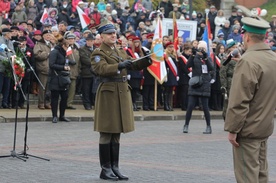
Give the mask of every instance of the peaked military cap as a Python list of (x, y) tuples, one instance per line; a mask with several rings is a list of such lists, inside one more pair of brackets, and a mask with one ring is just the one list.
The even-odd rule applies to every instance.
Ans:
[(106, 20), (107, 21), (105, 21), (99, 26), (98, 31), (99, 34), (107, 34), (114, 33), (116, 32), (115, 27), (114, 25)]
[(262, 20), (260, 20), (256, 18), (249, 17), (245, 17), (241, 20), (243, 24), (243, 31), (246, 32), (258, 34), (266, 34), (267, 29), (270, 28), (270, 25), (266, 22)]

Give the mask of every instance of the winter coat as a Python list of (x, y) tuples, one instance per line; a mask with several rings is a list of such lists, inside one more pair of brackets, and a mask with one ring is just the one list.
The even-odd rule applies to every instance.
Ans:
[(45, 75), (48, 75), (49, 71), (49, 62), (48, 58), (51, 50), (51, 46), (46, 44), (46, 43), (43, 39), (39, 41), (38, 41), (36, 45), (35, 45), (33, 50), (36, 64), (36, 69), (38, 73), (41, 73)]
[(91, 55), (93, 51), (88, 47), (85, 44), (85, 46), (79, 49), (80, 61), (80, 66), (81, 64), (80, 69), (80, 74), (82, 78), (92, 78), (94, 74), (93, 73), (91, 67)]
[(5, 70), (5, 68), (2, 62), (2, 61), (7, 59), (7, 54), (8, 56), (9, 57), (15, 54), (14, 47), (12, 41), (10, 40), (5, 39), (3, 36), (0, 36), (0, 45), (3, 44), (7, 45), (7, 48), (13, 51), (13, 53), (9, 52), (4, 52), (6, 51), (0, 52), (0, 72), (4, 72)]
[[(62, 47), (58, 45), (50, 52), (49, 59), (49, 66), (50, 70), (49, 71), (49, 75), (48, 84), (49, 90), (64, 90), (68, 89), (69, 86), (68, 84), (68, 87), (60, 87), (58, 80), (58, 76), (57, 76), (61, 71), (65, 71), (64, 69), (66, 58), (66, 52)], [(68, 77), (70, 77), (69, 75)]]
[[(189, 61), (188, 59), (187, 67), (190, 68), (191, 66), (192, 70), (192, 76), (202, 76), (202, 79), (203, 83), (200, 87), (194, 88), (191, 86), (189, 86), (188, 93), (188, 95), (195, 96), (197, 96), (210, 97), (211, 87), (211, 82), (210, 84), (211, 78), (210, 71), (213, 71), (214, 69), (212, 62), (210, 57), (209, 56), (206, 60), (202, 60), (202, 56), (198, 54), (194, 55), (196, 56), (190, 56)], [(202, 73), (202, 66), (205, 65), (207, 66), (208, 73)]]
[[(118, 64), (124, 60), (131, 59), (124, 51), (118, 50), (116, 48), (112, 49), (106, 43), (102, 43), (100, 47), (94, 50), (91, 57), (91, 61), (93, 72), (99, 76), (103, 79), (109, 80), (109, 81), (100, 83), (97, 92), (96, 96), (95, 109), (95, 115), (94, 130), (99, 132), (112, 133), (125, 133), (130, 132), (134, 130), (134, 119), (130, 89), (128, 83), (122, 79), (126, 77), (127, 73), (127, 69), (118, 70)], [(150, 65), (150, 64), (140, 64), (142, 62), (134, 62), (132, 65), (132, 69), (136, 70), (140, 70)], [(148, 60), (141, 60), (147, 63), (148, 63)], [(114, 81), (114, 79), (120, 80), (122, 81)]]
[(38, 14), (38, 10), (36, 6), (29, 6), (28, 8), (27, 6), (26, 12), (28, 21), (30, 19), (34, 21), (36, 17)]
[(79, 77), (80, 69), (80, 56), (78, 46), (79, 45), (75, 44), (71, 46), (72, 48), (72, 54), (68, 55), (67, 58), (69, 60), (70, 72), (70, 78), (73, 79), (77, 79), (78, 75)]
[[(188, 84), (190, 77), (188, 75), (190, 72), (188, 68), (187, 67), (187, 63), (184, 63), (183, 59), (180, 57), (178, 57), (179, 62), (178, 63), (178, 69), (179, 79), (178, 84), (181, 85), (188, 85)], [(183, 57), (185, 57), (188, 61), (189, 56), (184, 54), (183, 53)]]
[(178, 62), (175, 61), (177, 60), (173, 57), (169, 55), (168, 55), (172, 60), (174, 64), (176, 69), (176, 73), (177, 75), (175, 76), (172, 69), (171, 68), (168, 64), (168, 63), (167, 59), (165, 62), (167, 73), (167, 82), (166, 80), (163, 84), (163, 86), (177, 86), (178, 84), (177, 78), (178, 76), (178, 67), (177, 69)]

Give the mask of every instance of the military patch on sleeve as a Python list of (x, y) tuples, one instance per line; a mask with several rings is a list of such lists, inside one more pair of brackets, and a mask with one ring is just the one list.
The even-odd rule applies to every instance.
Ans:
[(100, 56), (97, 55), (97, 57), (96, 55), (94, 59), (97, 64), (100, 60), (101, 59)]

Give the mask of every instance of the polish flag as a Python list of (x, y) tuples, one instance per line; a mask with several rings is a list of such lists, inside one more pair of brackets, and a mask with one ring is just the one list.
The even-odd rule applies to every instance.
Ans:
[(85, 28), (90, 24), (90, 19), (83, 11), (79, 6), (75, 7), (77, 8), (77, 10), (81, 24), (83, 30)]
[(47, 17), (48, 19), (48, 15), (46, 7), (45, 9), (44, 7), (44, 11), (40, 20), (41, 24), (42, 23), (44, 22)]
[(68, 56), (72, 54), (72, 48), (69, 46), (66, 52), (66, 56)]

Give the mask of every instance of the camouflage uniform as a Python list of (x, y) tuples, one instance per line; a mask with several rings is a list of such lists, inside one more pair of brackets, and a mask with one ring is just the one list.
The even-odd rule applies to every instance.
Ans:
[(225, 120), (226, 110), (228, 106), (228, 102), (229, 94), (231, 86), (232, 79), (234, 71), (236, 65), (236, 61), (232, 60), (226, 65), (221, 67), (220, 70), (220, 74), (221, 88), (225, 88), (224, 100), (223, 107), (223, 111), (222, 115)]

